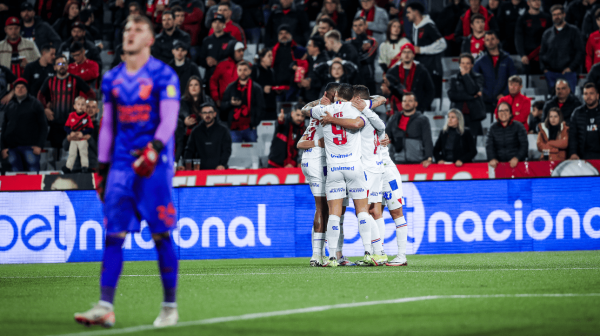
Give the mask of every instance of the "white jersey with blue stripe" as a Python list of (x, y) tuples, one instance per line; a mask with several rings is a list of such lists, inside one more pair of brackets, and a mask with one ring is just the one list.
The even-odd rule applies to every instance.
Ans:
[[(305, 141), (314, 141), (317, 143), (320, 139), (324, 137), (323, 133), (323, 129), (320, 123), (320, 120), (311, 117), (309, 124), (304, 133), (302, 137), (306, 136)], [(302, 156), (302, 160), (315, 159), (319, 159), (324, 158), (325, 154), (325, 150), (320, 147), (316, 146), (305, 150)]]
[(383, 172), (383, 162), (380, 149), (380, 136), (385, 135), (385, 123), (383, 123), (377, 114), (368, 108), (365, 108), (362, 113), (367, 119), (364, 126), (361, 130), (362, 147), (361, 150), (361, 161), (364, 170), (375, 173)]

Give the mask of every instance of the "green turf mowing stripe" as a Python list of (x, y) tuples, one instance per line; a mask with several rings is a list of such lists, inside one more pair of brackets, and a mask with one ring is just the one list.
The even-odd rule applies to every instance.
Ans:
[[(564, 294), (506, 294), (484, 295), (439, 295), (401, 298), (389, 300), (372, 301), (321, 306), (303, 308), (260, 313), (245, 314), (236, 316), (221, 317), (192, 321), (182, 322), (170, 328), (194, 326), (256, 319), (297, 314), (319, 312), (336, 309), (351, 308), (378, 305), (403, 303), (419, 301), (445, 299), (464, 299), (509, 298), (542, 298), (549, 297), (553, 298), (566, 297), (600, 297), (600, 293), (586, 293), (582, 294), (574, 293), (566, 293)], [(62, 336), (91, 336), (110, 335), (130, 333), (156, 329), (153, 325), (142, 325), (127, 328), (90, 331), (59, 335)]]

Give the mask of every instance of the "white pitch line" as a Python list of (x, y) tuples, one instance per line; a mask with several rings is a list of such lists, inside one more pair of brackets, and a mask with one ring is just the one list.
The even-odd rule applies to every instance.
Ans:
[[(490, 269), (444, 270), (422, 270), (380, 271), (372, 270), (374, 268), (369, 268), (370, 270), (362, 272), (350, 271), (340, 271), (340, 274), (360, 274), (383, 273), (444, 273), (467, 272), (505, 271), (550, 271), (573, 270), (600, 270), (600, 268), (549, 268), (527, 269)], [(300, 275), (307, 274), (311, 275), (315, 273), (301, 272), (291, 272), (287, 273), (229, 273), (223, 274), (219, 273), (191, 274), (179, 274), (179, 276), (221, 276), (244, 275), (291, 275), (289, 274)], [(98, 275), (88, 275), (86, 276), (48, 276), (26, 277), (0, 277), (0, 279), (32, 279), (55, 278), (98, 278)], [(134, 275), (121, 275), (121, 277), (157, 277), (161, 275), (157, 274), (145, 274), (138, 275), (132, 274)]]
[[(443, 295), (412, 297), (387, 300), (361, 302), (309, 307), (305, 308), (285, 310), (261, 313), (256, 313), (233, 316), (212, 318), (200, 320), (183, 322), (179, 323), (172, 328), (221, 323), (256, 319), (263, 318), (325, 311), (335, 309), (352, 308), (377, 305), (402, 303), (420, 301), (442, 299), (466, 299), (489, 298), (520, 298), (543, 297), (600, 297), (600, 293), (589, 293), (585, 294), (570, 293), (566, 294), (507, 294), (485, 295)], [(93, 336), (122, 334), (157, 329), (151, 325), (136, 326), (118, 329), (114, 329), (82, 332), (78, 333), (64, 334), (59, 336)]]

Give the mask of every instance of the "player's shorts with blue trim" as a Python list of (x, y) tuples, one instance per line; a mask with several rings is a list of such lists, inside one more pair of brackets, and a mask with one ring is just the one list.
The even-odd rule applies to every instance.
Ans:
[(162, 233), (174, 229), (177, 221), (175, 208), (172, 202), (172, 188), (173, 168), (166, 164), (159, 164), (152, 176), (146, 178), (136, 175), (132, 169), (111, 169), (108, 176), (104, 206), (106, 233), (131, 232), (139, 232), (141, 227), (141, 221), (146, 219), (151, 233)]

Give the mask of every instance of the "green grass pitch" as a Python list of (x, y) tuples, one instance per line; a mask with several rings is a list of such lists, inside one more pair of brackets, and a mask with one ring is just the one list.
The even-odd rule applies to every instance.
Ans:
[(73, 312), (87, 310), (98, 298), (99, 263), (0, 265), (0, 335), (60, 335), (78, 333), (85, 335), (115, 334), (138, 335), (162, 334), (177, 335), (477, 335), (600, 335), (600, 251), (584, 252), (553, 252), (408, 256), (409, 267), (360, 267), (310, 268), (307, 259), (256, 259), (181, 261), (178, 298), (180, 322), (178, 327), (158, 330), (149, 327), (158, 313), (162, 295), (156, 262), (126, 262), (115, 300), (116, 325), (113, 329), (89, 328), (74, 323)]

